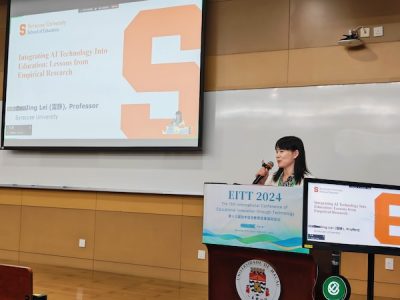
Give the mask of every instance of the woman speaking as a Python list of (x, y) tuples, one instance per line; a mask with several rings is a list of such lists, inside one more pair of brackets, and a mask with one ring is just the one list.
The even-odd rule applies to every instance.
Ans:
[[(258, 184), (274, 186), (284, 186), (288, 187), (295, 186), (302, 186), (304, 178), (310, 177), (310, 173), (306, 165), (306, 158), (304, 146), (302, 141), (300, 138), (293, 136), (287, 136), (279, 139), (276, 143), (275, 147), (277, 164), (279, 168), (277, 172), (270, 174), (269, 173), (268, 167), (262, 167), (256, 175), (262, 177)], [(265, 165), (263, 161), (263, 166)]]
[[(307, 168), (305, 151), (303, 143), (300, 138), (293, 136), (287, 136), (279, 139), (276, 143), (275, 147), (277, 164), (279, 169), (275, 173), (269, 174), (268, 168), (272, 167), (272, 163), (263, 164), (264, 167), (258, 171), (257, 176), (263, 176), (258, 183), (273, 186), (283, 186), (290, 187), (303, 185), (304, 178), (310, 177), (311, 174)], [(319, 272), (316, 290), (317, 299), (322, 299), (322, 283), (325, 278), (332, 274), (332, 268), (331, 261), (333, 258), (331, 251), (313, 249), (312, 254), (313, 257), (318, 266)]]

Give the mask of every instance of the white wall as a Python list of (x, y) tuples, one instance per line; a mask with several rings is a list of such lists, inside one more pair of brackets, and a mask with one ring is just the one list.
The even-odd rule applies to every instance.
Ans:
[(86, 188), (100, 190), (127, 191), (153, 193), (191, 194), (201, 195), (204, 181), (248, 183), (252, 181), (262, 159), (274, 161), (274, 146), (277, 139), (285, 135), (296, 135), (304, 140), (309, 167), (315, 177), (400, 185), (397, 178), (400, 167), (400, 83), (385, 83), (381, 84), (348, 85), (316, 87), (284, 88), (214, 92), (205, 93), (204, 132), (204, 150), (200, 153), (162, 153), (92, 152), (88, 153), (70, 152), (0, 151), (0, 184), (39, 185), (61, 187)]

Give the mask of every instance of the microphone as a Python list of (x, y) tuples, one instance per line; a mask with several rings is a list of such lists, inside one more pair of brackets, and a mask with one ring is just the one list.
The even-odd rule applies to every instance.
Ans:
[[(263, 167), (267, 169), (268, 170), (272, 169), (272, 168), (274, 165), (275, 164), (271, 161), (270, 161), (266, 163), (263, 160), (262, 167)], [(253, 184), (258, 184), (261, 180), (262, 178), (263, 180), (264, 176), (259, 175), (258, 174), (256, 178), (253, 182)]]

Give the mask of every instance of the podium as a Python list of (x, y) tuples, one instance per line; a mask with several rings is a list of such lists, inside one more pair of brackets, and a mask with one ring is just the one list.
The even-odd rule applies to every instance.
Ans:
[(290, 188), (247, 185), (205, 184), (203, 234), (203, 241), (207, 246), (209, 253), (209, 300), (216, 300), (226, 299), (235, 300), (242, 300), (246, 299), (259, 300), (309, 300), (314, 299), (317, 274), (317, 267), (312, 256), (308, 254), (308, 250), (302, 248), (302, 219), (303, 193), (302, 188)]
[(33, 292), (33, 279), (32, 270), (27, 267), (16, 266), (10, 265), (3, 265), (3, 263), (0, 267), (0, 299), (5, 300), (14, 300), (18, 299), (25, 300), (30, 300), (32, 296)]

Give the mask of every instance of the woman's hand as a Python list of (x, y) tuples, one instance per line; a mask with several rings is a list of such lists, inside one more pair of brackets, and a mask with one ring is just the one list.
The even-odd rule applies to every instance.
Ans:
[[(267, 168), (263, 167), (261, 168), (260, 168), (256, 175), (256, 177), (259, 176), (263, 176), (263, 178), (258, 182), (259, 183), (257, 184), (264, 185), (269, 175), (269, 170)], [(264, 160), (263, 162), (262, 160), (262, 164), (265, 164)]]

